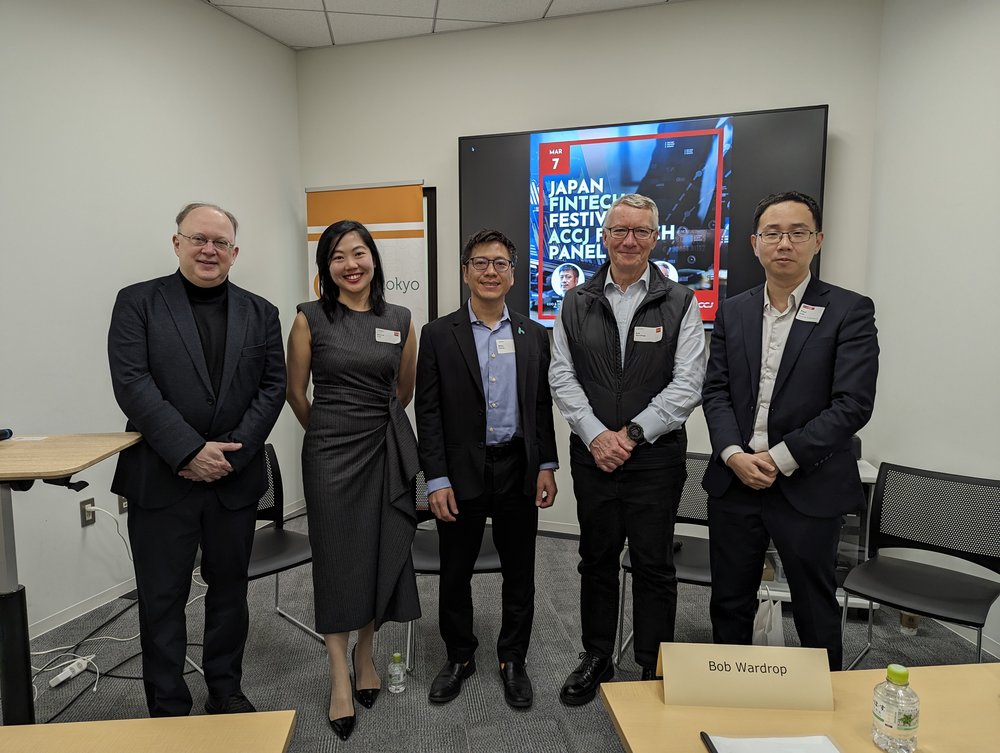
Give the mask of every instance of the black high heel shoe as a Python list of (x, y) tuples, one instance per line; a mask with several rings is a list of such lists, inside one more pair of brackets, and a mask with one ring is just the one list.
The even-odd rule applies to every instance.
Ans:
[[(367, 709), (372, 708), (380, 692), (381, 688), (365, 689), (355, 688), (354, 695), (358, 702)], [(356, 687), (357, 680), (356, 659), (356, 643), (352, 650), (352, 660), (353, 678)]]
[(330, 726), (340, 739), (344, 741), (348, 740), (354, 730), (356, 719), (355, 715), (343, 717), (336, 719), (329, 719)]

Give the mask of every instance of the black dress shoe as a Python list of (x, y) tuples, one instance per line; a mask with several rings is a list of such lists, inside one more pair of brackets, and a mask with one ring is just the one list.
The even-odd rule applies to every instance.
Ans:
[(655, 667), (641, 667), (641, 680), (644, 681), (659, 680), (663, 680), (662, 675), (657, 675), (656, 672)]
[(351, 716), (343, 717), (336, 719), (330, 719), (329, 722), (331, 727), (341, 740), (346, 741), (351, 735), (355, 726), (356, 716), (351, 714)]
[(476, 667), (474, 658), (465, 663), (457, 663), (447, 662), (439, 672), (432, 683), (428, 696), (430, 702), (440, 704), (449, 702), (458, 696), (461, 690), (462, 682), (476, 672)]
[(527, 709), (532, 705), (533, 697), (533, 691), (530, 679), (526, 672), (524, 663), (516, 661), (506, 661), (500, 669), (500, 673), (504, 686), (504, 694), (506, 703), (514, 709)]
[[(366, 689), (356, 688), (354, 694), (358, 702), (367, 709), (372, 708), (380, 692), (380, 688)], [(356, 657), (356, 644), (352, 649), (352, 665), (354, 676), (354, 681), (356, 686), (357, 680)]]
[(205, 709), (208, 714), (218, 714), (251, 713), (256, 712), (256, 709), (243, 693), (237, 693), (223, 698), (210, 696), (205, 705)]
[(569, 675), (560, 692), (560, 700), (565, 704), (574, 706), (589, 703), (594, 697), (600, 684), (614, 678), (614, 669), (612, 661), (609, 657), (602, 658), (588, 652), (583, 652), (578, 656), (582, 661), (573, 673)]

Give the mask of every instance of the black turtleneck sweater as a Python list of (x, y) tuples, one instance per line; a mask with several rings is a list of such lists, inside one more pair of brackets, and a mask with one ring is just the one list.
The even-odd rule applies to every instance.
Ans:
[(228, 278), (217, 286), (205, 288), (194, 285), (181, 275), (198, 330), (215, 397), (218, 397), (221, 384), (225, 351), (228, 316), (228, 293), (229, 283)]

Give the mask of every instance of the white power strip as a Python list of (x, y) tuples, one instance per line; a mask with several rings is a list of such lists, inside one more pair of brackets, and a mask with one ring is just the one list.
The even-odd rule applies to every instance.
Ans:
[(54, 676), (49, 681), (49, 685), (54, 688), (70, 678), (74, 677), (87, 668), (89, 660), (81, 658), (76, 660), (67, 666), (60, 672)]

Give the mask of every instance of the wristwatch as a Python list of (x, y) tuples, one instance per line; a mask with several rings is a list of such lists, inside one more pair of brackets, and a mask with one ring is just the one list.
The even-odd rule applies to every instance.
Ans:
[(638, 445), (644, 443), (645, 441), (644, 431), (641, 425), (634, 422), (629, 422), (626, 427), (627, 437)]

